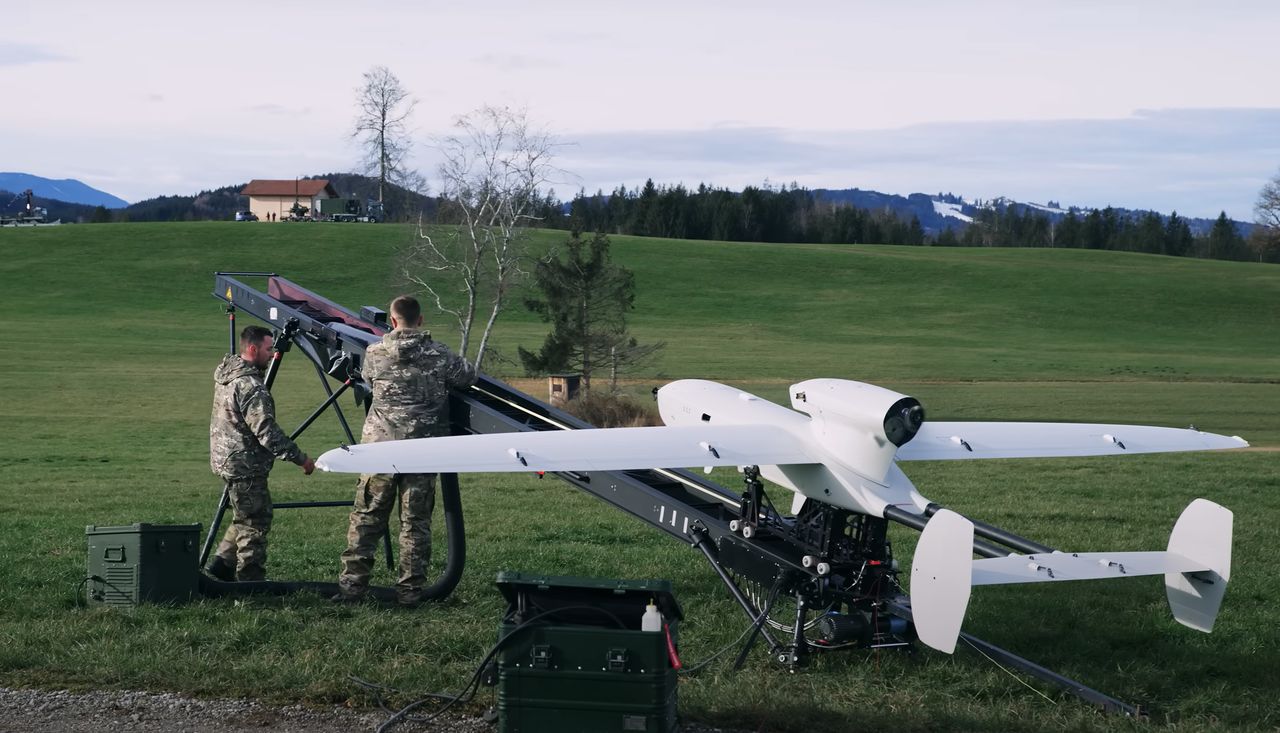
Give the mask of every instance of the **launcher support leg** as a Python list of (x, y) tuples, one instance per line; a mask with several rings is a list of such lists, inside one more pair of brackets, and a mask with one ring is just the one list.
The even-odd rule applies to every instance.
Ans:
[(225, 308), (228, 315), (229, 327), (229, 354), (234, 354), (238, 353), (237, 346), (236, 319), (236, 307), (230, 304)]
[(736, 672), (741, 669), (753, 645), (772, 609), (780, 589), (786, 579), (786, 574), (781, 574), (777, 579), (764, 606), (752, 626), (751, 633), (737, 657), (732, 668)]
[[(337, 417), (347, 439), (349, 444), (354, 444), (357, 442), (341, 408), (335, 400), (332, 404), (334, 412)], [(319, 378), (322, 386), (328, 398), (334, 398), (334, 392), (330, 386), (328, 381), (328, 377), (318, 362), (311, 361)]]
[(279, 336), (273, 343), (272, 358), (265, 375), (264, 382), (265, 387), (270, 390), (278, 373), (284, 354), (290, 350), (292, 340), (296, 337), (299, 327), (298, 320), (291, 318), (286, 324)]
[(326, 400), (318, 407), (312, 413), (301, 425), (290, 434), (291, 439), (296, 440), (304, 430), (308, 428), (330, 405), (334, 405), (339, 397), (353, 384), (353, 380), (349, 377), (339, 388), (337, 391), (330, 393)]
[(805, 626), (808, 609), (808, 602), (804, 593), (799, 588), (796, 592), (796, 613), (791, 646), (785, 651), (779, 654), (779, 661), (788, 665), (789, 671), (794, 672), (804, 664), (808, 642), (805, 636)]
[(198, 567), (204, 567), (210, 553), (222, 520), (229, 503), (229, 490), (225, 483), (219, 503), (209, 527), (208, 533), (198, 560)]
[[(702, 552), (722, 581), (750, 619), (754, 622), (759, 618), (760, 610), (754, 607), (724, 570), (717, 557), (714, 545), (711, 541), (705, 527), (695, 526), (691, 528), (692, 544)], [(771, 653), (780, 646), (767, 629), (761, 626), (759, 632), (769, 646)]]

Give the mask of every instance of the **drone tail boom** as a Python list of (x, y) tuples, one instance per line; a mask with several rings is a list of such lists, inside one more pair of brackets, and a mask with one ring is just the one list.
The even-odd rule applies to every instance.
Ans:
[(1212, 630), (1230, 574), (1233, 513), (1206, 499), (1196, 499), (1183, 512), (1171, 533), (1167, 551), (1011, 554), (1003, 557), (972, 560), (973, 524), (950, 510), (939, 511), (925, 527), (913, 558), (911, 581), (912, 613), (920, 641), (945, 653), (953, 653), (973, 585), (984, 585), (1109, 579), (1164, 574), (1168, 599), (1175, 621), (1206, 633)]

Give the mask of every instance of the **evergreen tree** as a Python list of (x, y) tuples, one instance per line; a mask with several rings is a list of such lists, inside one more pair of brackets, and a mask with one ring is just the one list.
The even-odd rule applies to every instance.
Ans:
[(1223, 211), (1215, 222), (1206, 239), (1204, 256), (1209, 258), (1226, 259), (1242, 259), (1247, 256), (1245, 252), (1244, 240), (1238, 233), (1234, 225)]
[(939, 234), (935, 241), (935, 246), (959, 246), (960, 242), (954, 230), (950, 228), (944, 228)]
[(606, 368), (616, 380), (617, 373), (633, 369), (661, 348), (663, 344), (640, 345), (627, 331), (626, 316), (634, 307), (634, 273), (611, 262), (609, 237), (598, 231), (588, 243), (582, 240), (580, 231), (574, 230), (560, 251), (539, 262), (533, 274), (535, 287), (541, 294), (541, 299), (526, 299), (525, 306), (552, 324), (552, 330), (537, 353), (519, 347), (519, 357), (529, 374), (572, 371), (581, 374), (583, 390), (589, 390), (593, 373)]
[(1164, 254), (1175, 256), (1185, 256), (1191, 252), (1193, 244), (1193, 238), (1188, 225), (1175, 211), (1170, 216), (1166, 223), (1164, 242)]
[(1158, 254), (1164, 250), (1165, 226), (1159, 214), (1152, 212), (1146, 212), (1138, 221), (1132, 238), (1134, 245), (1132, 249), (1140, 252)]
[(1052, 243), (1054, 247), (1069, 248), (1077, 248), (1081, 246), (1081, 223), (1072, 210), (1059, 222), (1052, 235)]

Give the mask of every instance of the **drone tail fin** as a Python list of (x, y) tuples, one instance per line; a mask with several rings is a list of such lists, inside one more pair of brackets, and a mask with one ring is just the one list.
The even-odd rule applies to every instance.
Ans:
[(1206, 633), (1212, 630), (1230, 576), (1233, 512), (1211, 501), (1196, 498), (1181, 514), (1170, 536), (1167, 551), (1010, 554), (999, 558), (972, 559), (973, 523), (950, 510), (939, 510), (924, 527), (913, 560), (910, 586), (912, 615), (919, 640), (944, 653), (953, 653), (973, 586), (986, 585), (1112, 579), (1164, 574), (1170, 611), (1179, 623)]
[(1204, 570), (1185, 572), (1165, 572), (1166, 591), (1170, 608), (1175, 620), (1188, 627), (1207, 633), (1212, 630), (1230, 576), (1233, 512), (1206, 499), (1196, 499), (1182, 512), (1169, 538), (1168, 553), (1186, 558)]
[(913, 557), (910, 588), (913, 621), (918, 638), (925, 644), (945, 653), (953, 653), (971, 594), (973, 563), (973, 524), (959, 514), (943, 509), (931, 517), (922, 533)]

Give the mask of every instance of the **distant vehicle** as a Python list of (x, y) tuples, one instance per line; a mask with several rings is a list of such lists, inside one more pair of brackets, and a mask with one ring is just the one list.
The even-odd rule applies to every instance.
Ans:
[(235, 213), (234, 218), (235, 221), (258, 221), (258, 217), (250, 211), (240, 211)]
[(385, 215), (382, 204), (371, 199), (363, 203), (353, 195), (347, 198), (320, 199), (319, 207), (320, 220), (334, 222), (368, 222), (375, 223), (385, 220)]
[(10, 205), (25, 198), (25, 204), (16, 215), (8, 215), (0, 212), (0, 226), (9, 227), (58, 225), (62, 220), (48, 221), (48, 213), (46, 208), (34, 206), (33, 190), (27, 189), (13, 198), (9, 203)]

